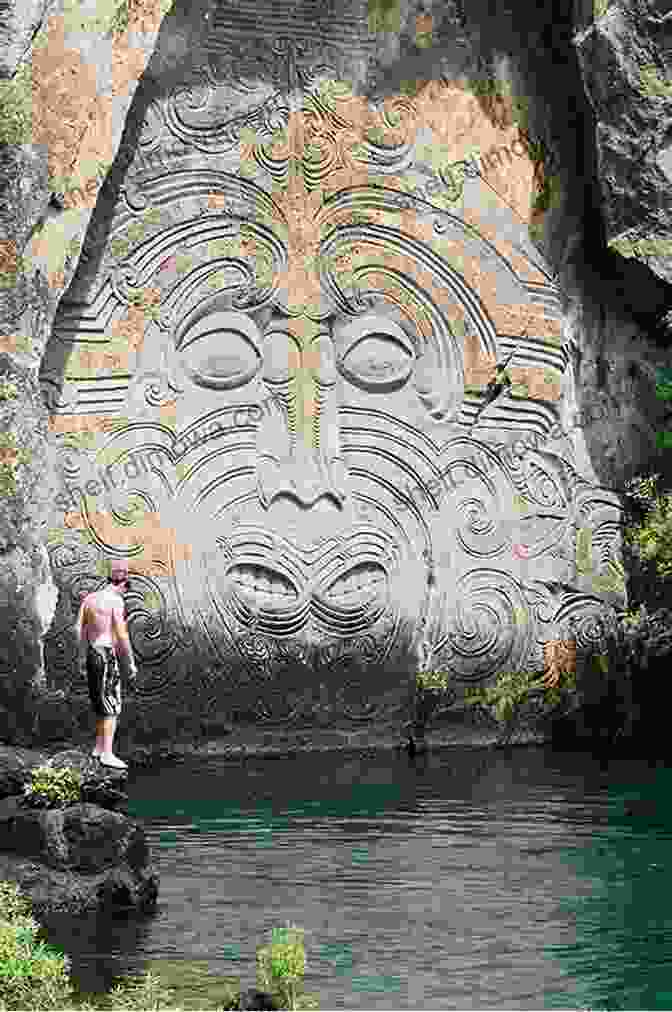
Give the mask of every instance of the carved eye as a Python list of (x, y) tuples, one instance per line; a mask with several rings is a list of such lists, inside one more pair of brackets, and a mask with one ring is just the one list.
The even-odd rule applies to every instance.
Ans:
[(198, 385), (213, 389), (231, 389), (250, 381), (261, 366), (261, 357), (257, 349), (258, 331), (253, 321), (241, 313), (215, 313), (201, 319), (187, 334), (179, 349), (182, 365), (185, 371)]
[(340, 334), (340, 342), (354, 337), (338, 361), (339, 370), (351, 382), (366, 389), (383, 392), (399, 389), (408, 381), (414, 362), (412, 347), (403, 330), (394, 321), (364, 317)]

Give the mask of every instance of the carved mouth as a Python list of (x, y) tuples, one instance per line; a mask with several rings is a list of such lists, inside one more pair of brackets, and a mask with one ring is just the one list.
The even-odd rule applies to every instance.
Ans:
[(367, 562), (358, 564), (343, 575), (336, 578), (331, 584), (324, 595), (326, 600), (332, 604), (350, 606), (364, 598), (370, 599), (379, 596), (386, 586), (386, 574), (382, 567), (374, 563)]
[(238, 564), (231, 567), (229, 575), (233, 581), (236, 590), (241, 596), (253, 598), (258, 605), (266, 603), (275, 606), (291, 606), (297, 602), (299, 595), (296, 589), (284, 575), (266, 567), (250, 564)]

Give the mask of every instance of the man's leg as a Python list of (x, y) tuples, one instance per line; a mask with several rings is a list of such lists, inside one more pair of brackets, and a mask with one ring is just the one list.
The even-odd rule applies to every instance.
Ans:
[(104, 751), (105, 735), (105, 726), (106, 718), (96, 717), (96, 740), (94, 748), (94, 753), (99, 755)]
[(103, 728), (102, 747), (101, 751), (109, 755), (113, 753), (113, 741), (116, 729), (117, 717), (110, 717), (102, 719)]
[(100, 717), (96, 719), (96, 741), (94, 751), (99, 755), (105, 752), (111, 753), (113, 740), (116, 729), (117, 717)]

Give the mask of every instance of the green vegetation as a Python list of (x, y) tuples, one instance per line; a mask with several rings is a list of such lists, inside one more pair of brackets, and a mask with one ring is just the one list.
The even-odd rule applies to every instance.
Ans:
[(9, 380), (8, 374), (6, 374), (0, 378), (0, 401), (10, 400), (16, 398), (18, 395), (18, 389), (16, 383)]
[[(121, 34), (128, 28), (132, 11), (132, 3), (127, 0), (96, 0), (96, 15), (82, 16), (80, 0), (66, 0), (64, 11), (66, 30), (70, 32), (96, 32), (115, 35)], [(173, 0), (157, 0), (156, 5), (162, 15), (167, 14), (173, 6)]]
[(20, 449), (17, 445), (14, 433), (6, 432), (0, 434), (0, 451), (11, 451), (14, 455), (14, 459), (0, 462), (0, 497), (6, 497), (14, 495), (17, 490), (16, 479), (18, 465), (29, 463), (32, 455), (28, 449)]
[(640, 71), (639, 90), (644, 94), (650, 97), (668, 98), (672, 97), (672, 82), (667, 81), (654, 64), (651, 64), (640, 67)]
[(31, 807), (44, 807), (48, 808), (61, 807), (78, 803), (81, 799), (81, 778), (78, 771), (70, 768), (54, 769), (44, 766), (36, 766), (31, 771), (31, 782), (24, 787), (25, 798)]
[[(13, 882), (0, 882), (0, 1012), (59, 1010), (75, 1012), (95, 1012), (99, 1010), (151, 1010), (172, 1010), (179, 1012), (173, 1001), (174, 989), (165, 987), (159, 976), (149, 972), (139, 977), (131, 977), (117, 984), (107, 994), (86, 996), (78, 993), (69, 979), (69, 959), (62, 951), (40, 939), (41, 925), (32, 917), (30, 901)], [(270, 993), (283, 1008), (300, 1010), (319, 1009), (317, 996), (300, 992), (299, 985), (305, 971), (305, 954), (302, 929), (289, 926), (272, 930), (271, 944), (258, 950), (257, 959), (258, 986)], [(219, 1009), (236, 1009), (239, 1005), (238, 987), (232, 984), (225, 1002)]]
[[(510, 742), (515, 732), (528, 721), (557, 712), (561, 708), (568, 709), (573, 704), (576, 690), (576, 682), (572, 675), (561, 673), (556, 684), (546, 686), (542, 683), (546, 673), (538, 672), (506, 672), (499, 675), (493, 687), (469, 689), (465, 692), (464, 703), (475, 710), (498, 731), (496, 744), (500, 745)], [(426, 727), (436, 710), (449, 699), (450, 685), (450, 675), (445, 672), (417, 672), (413, 726), (418, 737), (423, 738)]]
[[(318, 1008), (314, 996), (302, 994), (298, 997), (296, 989), (305, 972), (305, 952), (303, 940), (303, 929), (288, 925), (284, 928), (276, 928), (272, 930), (272, 941), (270, 945), (260, 948), (257, 954), (257, 972), (259, 989), (272, 993), (277, 1002), (284, 1008), (293, 1010), (299, 1008)], [(304, 999), (297, 1006), (297, 999)]]
[(65, 540), (65, 528), (51, 528), (47, 530), (46, 539), (46, 545), (53, 546), (64, 544)]
[(608, 247), (625, 258), (656, 256), (672, 256), (672, 240), (667, 238), (650, 237), (646, 239), (617, 238), (608, 241)]
[(612, 0), (594, 0), (593, 5), (593, 15), (596, 20), (604, 16), (611, 4)]
[(399, 32), (401, 29), (400, 18), (400, 7), (399, 0), (368, 0), (369, 31), (373, 33), (382, 32)]
[(640, 520), (627, 527), (625, 539), (628, 547), (634, 551), (643, 562), (653, 564), (657, 578), (666, 579), (672, 575), (672, 492), (659, 489), (660, 474), (654, 474), (645, 478), (640, 476), (632, 479), (627, 485), (629, 497), (639, 505)]
[(540, 221), (535, 223), (531, 223), (528, 227), (528, 231), (531, 241), (539, 243), (543, 240), (544, 232), (543, 224)]
[(537, 213), (541, 212), (545, 212), (551, 208), (555, 208), (559, 206), (561, 198), (561, 189), (559, 176), (552, 174), (545, 177), (540, 189), (533, 201), (533, 211)]
[(0, 81), (0, 144), (17, 145), (30, 143), (32, 135), (32, 67), (28, 61), (19, 66), (13, 78), (7, 81)]
[(8, 266), (3, 267), (0, 277), (0, 288), (6, 289), (10, 289), (16, 286), (19, 275), (24, 273), (30, 268), (26, 258), (22, 256), (16, 256), (15, 261)]
[(136, 308), (142, 309), (146, 317), (155, 321), (160, 319), (161, 311), (161, 307), (154, 302), (150, 302), (147, 292), (143, 290), (144, 291), (134, 292), (129, 295), (129, 304)]
[(473, 688), (465, 692), (465, 703), (470, 706), (478, 706), (490, 711), (500, 726), (500, 744), (510, 741), (514, 732), (523, 721), (526, 707), (536, 699), (544, 709), (550, 712), (560, 706), (563, 700), (568, 701), (576, 689), (576, 680), (571, 674), (563, 673), (557, 685), (543, 685), (544, 673), (537, 671), (532, 672), (505, 672), (498, 675), (494, 686)]

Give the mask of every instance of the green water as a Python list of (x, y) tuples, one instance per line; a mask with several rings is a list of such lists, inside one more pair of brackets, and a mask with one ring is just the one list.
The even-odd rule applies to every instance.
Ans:
[(73, 977), (85, 990), (107, 988), (116, 975), (152, 969), (177, 989), (178, 1000), (191, 1008), (215, 1008), (233, 980), (245, 988), (255, 985), (255, 950), (270, 940), (270, 929), (290, 921), (306, 930), (306, 990), (319, 996), (321, 1009), (672, 1009), (672, 914), (668, 913), (671, 890), (672, 773), (664, 764), (622, 759), (603, 766), (589, 755), (554, 754), (549, 749), (531, 748), (500, 752), (444, 752), (412, 760), (392, 752), (357, 760), (333, 754), (231, 764), (211, 758), (129, 777), (130, 814), (144, 823), (161, 879), (158, 910), (153, 917), (95, 924), (62, 920), (53, 927), (72, 960)]

